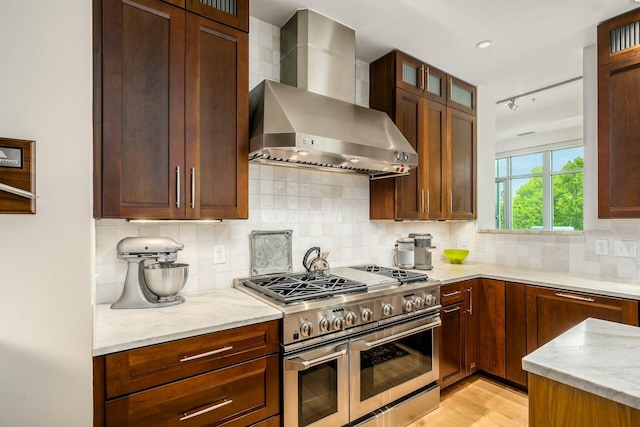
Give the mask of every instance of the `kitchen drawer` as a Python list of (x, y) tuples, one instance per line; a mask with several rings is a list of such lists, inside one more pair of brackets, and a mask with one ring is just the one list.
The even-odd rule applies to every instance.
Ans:
[(178, 425), (187, 427), (211, 425), (245, 427), (277, 414), (279, 410), (279, 355), (272, 355), (168, 384), (112, 400), (106, 403), (106, 427), (137, 426), (152, 426), (157, 427)]
[(157, 386), (168, 382), (177, 380), (273, 353), (279, 351), (279, 321), (277, 320), (170, 342), (112, 354), (105, 357), (106, 383), (106, 395), (108, 399)]
[(451, 304), (458, 303), (464, 300), (465, 297), (464, 292), (464, 286), (465, 282), (458, 282), (441, 286), (440, 292), (441, 300), (441, 304), (443, 307)]

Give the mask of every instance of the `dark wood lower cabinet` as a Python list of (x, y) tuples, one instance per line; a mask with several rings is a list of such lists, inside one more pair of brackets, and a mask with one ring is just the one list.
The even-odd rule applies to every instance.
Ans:
[(441, 315), (442, 323), (440, 343), (440, 386), (444, 388), (477, 371), (485, 372), (519, 386), (527, 388), (528, 384), (527, 374), (522, 368), (523, 357), (589, 317), (639, 326), (638, 301), (619, 298), (601, 296), (488, 279), (475, 279), (443, 285), (441, 289)]
[(106, 405), (106, 427), (135, 426), (174, 426), (178, 424), (188, 426), (222, 425), (227, 426), (246, 426), (278, 413), (279, 409), (278, 355), (272, 355), (175, 382), (108, 401)]
[(527, 355), (526, 302), (526, 285), (517, 283), (505, 283), (505, 290), (505, 378), (511, 382), (526, 387), (527, 385), (527, 372), (522, 369), (522, 358)]
[(244, 427), (248, 426), (273, 427), (279, 425), (280, 389), (279, 321), (271, 321), (106, 355), (94, 357), (94, 427), (149, 426), (224, 426)]
[(505, 282), (491, 279), (483, 279), (476, 288), (474, 306), (477, 313), (476, 329), (477, 333), (477, 369), (490, 373), (499, 377), (505, 377)]
[(444, 388), (466, 377), (466, 303), (463, 301), (456, 304), (452, 304), (442, 308), (440, 312), (442, 322), (440, 346), (440, 387)]
[(530, 286), (527, 286), (526, 292), (527, 306), (527, 352), (531, 352), (589, 317), (638, 326), (638, 302), (619, 298), (605, 297), (568, 291)]

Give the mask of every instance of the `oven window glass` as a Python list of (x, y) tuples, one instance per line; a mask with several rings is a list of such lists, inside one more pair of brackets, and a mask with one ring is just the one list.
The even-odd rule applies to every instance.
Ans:
[(300, 397), (299, 402), (299, 426), (306, 426), (324, 418), (337, 412), (338, 408), (337, 381), (338, 368), (336, 359), (305, 370), (299, 373), (299, 379), (298, 383), (299, 387), (298, 393)]
[(420, 333), (378, 346), (370, 350), (360, 352), (360, 400), (363, 401), (425, 373), (433, 371), (433, 354), (432, 341), (433, 331), (429, 330)]

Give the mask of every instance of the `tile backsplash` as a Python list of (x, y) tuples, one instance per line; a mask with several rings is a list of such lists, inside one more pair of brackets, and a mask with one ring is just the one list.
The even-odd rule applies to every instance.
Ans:
[[(431, 232), (436, 246), (448, 239), (449, 223), (417, 223), (373, 222), (369, 220), (369, 180), (367, 176), (265, 165), (251, 164), (249, 170), (249, 219), (224, 221), (216, 224), (183, 223), (147, 224), (130, 223), (125, 220), (96, 220), (96, 302), (103, 303), (115, 301), (121, 294), (127, 267), (126, 261), (117, 259), (116, 244), (120, 239), (130, 236), (166, 236), (185, 244), (185, 249), (178, 254), (178, 261), (190, 264), (189, 279), (182, 294), (232, 286), (233, 277), (246, 277), (250, 275), (249, 236), (252, 230), (293, 230), (292, 257), (294, 271), (303, 271), (302, 259), (307, 249), (313, 246), (319, 246), (330, 253), (328, 259), (332, 267), (372, 263), (383, 265), (393, 265), (393, 247), (396, 239), (411, 232)], [(223, 245), (225, 249), (225, 264), (214, 264), (214, 245)]]

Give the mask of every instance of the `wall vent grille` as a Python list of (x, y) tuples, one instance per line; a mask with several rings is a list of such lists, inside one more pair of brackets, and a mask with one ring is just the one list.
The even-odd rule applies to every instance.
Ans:
[(232, 15), (237, 16), (237, 0), (200, 0), (201, 3), (215, 8), (223, 11)]
[(640, 45), (640, 21), (637, 21), (616, 29), (610, 31), (610, 53), (612, 54)]

